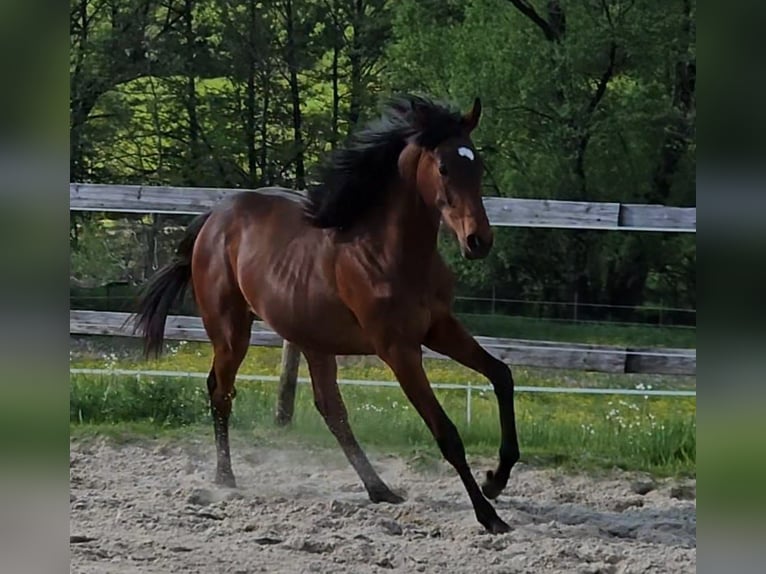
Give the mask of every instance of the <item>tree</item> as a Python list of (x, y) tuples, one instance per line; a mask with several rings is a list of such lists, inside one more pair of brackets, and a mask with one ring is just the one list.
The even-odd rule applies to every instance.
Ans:
[(173, 71), (168, 64), (175, 59), (159, 57), (165, 37), (171, 33), (179, 22), (181, 13), (177, 0), (130, 0), (124, 3), (113, 0), (70, 0), (70, 179), (84, 182), (88, 176), (88, 167), (85, 159), (88, 142), (84, 130), (99, 99), (108, 92), (136, 79), (153, 75), (168, 75)]
[[(250, 187), (273, 185), (305, 187), (325, 154), (376, 109), (381, 96), (403, 91), (419, 91), (463, 105), (481, 95), (485, 110), (474, 139), (486, 161), (486, 194), (525, 197), (690, 205), (695, 199), (696, 3), (692, 0), (650, 1), (586, 0), (578, 3), (559, 0), (273, 0), (71, 0), (70, 101), (71, 180), (76, 181)], [(665, 301), (694, 306), (695, 245), (692, 237), (557, 230), (498, 229), (492, 257), (479, 265), (461, 260), (453, 240), (440, 241), (441, 249), (457, 272), (460, 292), (626, 305)], [(137, 218), (146, 246), (145, 268), (154, 266), (154, 247), (173, 218)]]

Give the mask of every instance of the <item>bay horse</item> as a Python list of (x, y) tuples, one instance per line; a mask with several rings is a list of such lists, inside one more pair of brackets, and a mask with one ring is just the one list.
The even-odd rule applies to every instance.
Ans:
[[(464, 114), (427, 98), (405, 94), (390, 100), (381, 117), (350, 136), (349, 141), (333, 153), (321, 171), (321, 185), (303, 194), (283, 188), (266, 188), (234, 194), (190, 223), (173, 260), (150, 280), (138, 301), (136, 329), (142, 333), (147, 354), (161, 352), (166, 315), (190, 283), (205, 328), (215, 353), (207, 381), (217, 450), (216, 483), (236, 486), (230, 459), (228, 428), (236, 374), (248, 350), (252, 322), (257, 314), (278, 334), (298, 347), (307, 361), (316, 406), (374, 502), (398, 503), (404, 501), (382, 481), (354, 437), (337, 383), (337, 355), (377, 355), (392, 369), (402, 389), (432, 433), (445, 459), (455, 468), (471, 500), (478, 521), (493, 534), (510, 530), (489, 501), (500, 495), (519, 456), (514, 407), (514, 383), (509, 367), (483, 349), (452, 313), (454, 277), (436, 249), (441, 220), (455, 233), (464, 258), (485, 258), (493, 245), (493, 235), (482, 201), (483, 162), (469, 135), (478, 124), (482, 105), (477, 97), (471, 110)], [(498, 466), (479, 487), (467, 463), (462, 438), (436, 398), (422, 366), (422, 344), (484, 375), (492, 383), (499, 405), (501, 436)]]

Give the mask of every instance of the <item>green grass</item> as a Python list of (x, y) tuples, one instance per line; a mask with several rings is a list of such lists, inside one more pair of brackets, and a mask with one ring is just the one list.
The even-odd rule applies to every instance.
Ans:
[(648, 346), (680, 348), (696, 348), (696, 328), (610, 323), (579, 323), (515, 316), (479, 314), (459, 314), (460, 318), (468, 330), (475, 335), (498, 337), (613, 345)]
[[(520, 394), (517, 398), (518, 423), (524, 461), (533, 463), (556, 464), (579, 469), (615, 467), (648, 471), (657, 474), (694, 474), (696, 457), (696, 407), (693, 399), (639, 398), (626, 400), (603, 396), (573, 396)], [(119, 435), (127, 428), (152, 433), (177, 432), (181, 429), (211, 424), (203, 381), (163, 377), (138, 379), (131, 377), (74, 375), (70, 382), (70, 420), (74, 427), (114, 428)], [(422, 452), (432, 457), (437, 454), (432, 437), (399, 389), (345, 386), (343, 390), (354, 432), (363, 444), (374, 449), (404, 453)], [(491, 393), (474, 392), (472, 423), (468, 424), (465, 415), (465, 391), (439, 390), (436, 394), (459, 429), (470, 456), (495, 455), (498, 446), (499, 430), (496, 400)], [(275, 401), (275, 384), (243, 382), (239, 385), (231, 422), (233, 429), (263, 437), (282, 432), (274, 428), (272, 420)], [(336, 443), (314, 408), (310, 390), (302, 384), (297, 395), (294, 423), (288, 434), (310, 443), (333, 447)]]

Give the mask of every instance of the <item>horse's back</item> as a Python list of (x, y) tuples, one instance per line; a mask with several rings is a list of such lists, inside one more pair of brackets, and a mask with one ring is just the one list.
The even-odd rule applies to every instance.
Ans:
[(261, 196), (264, 198), (282, 198), (301, 203), (305, 202), (307, 197), (306, 193), (295, 189), (278, 186), (267, 186), (248, 191), (241, 192), (237, 195), (246, 196)]
[(213, 212), (229, 212), (233, 215), (242, 215), (250, 212), (257, 213), (276, 208), (303, 214), (306, 203), (306, 195), (294, 189), (274, 186), (242, 191), (231, 194), (214, 208)]
[(280, 241), (290, 241), (293, 237), (312, 233), (312, 227), (305, 216), (306, 200), (305, 194), (289, 188), (273, 186), (237, 192), (229, 195), (212, 209), (207, 225), (209, 233), (226, 235), (226, 243), (239, 242), (241, 236), (257, 233), (262, 240), (257, 243), (274, 243), (278, 245)]

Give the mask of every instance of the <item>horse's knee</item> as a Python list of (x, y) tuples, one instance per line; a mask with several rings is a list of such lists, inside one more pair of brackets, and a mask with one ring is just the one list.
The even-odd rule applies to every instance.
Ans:
[(514, 381), (510, 367), (504, 362), (496, 359), (492, 366), (488, 377), (493, 387), (496, 396), (500, 399), (509, 399), (513, 397), (514, 387)]

